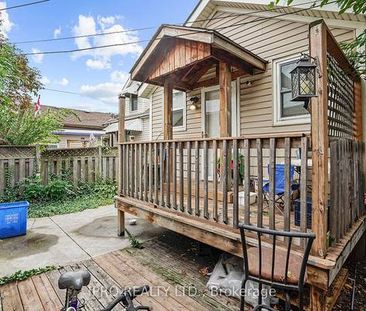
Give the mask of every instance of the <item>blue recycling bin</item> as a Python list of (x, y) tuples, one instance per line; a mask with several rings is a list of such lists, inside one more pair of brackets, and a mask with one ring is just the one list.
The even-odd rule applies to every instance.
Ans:
[(0, 239), (3, 239), (22, 235), (26, 235), (27, 225), (27, 220), (29, 203), (26, 201), (19, 201), (21, 202), (3, 203), (0, 204)]

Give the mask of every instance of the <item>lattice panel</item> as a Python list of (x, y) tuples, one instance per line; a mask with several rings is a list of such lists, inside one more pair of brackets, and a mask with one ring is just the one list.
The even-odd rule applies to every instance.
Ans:
[(330, 54), (327, 55), (328, 85), (328, 120), (329, 136), (334, 137), (339, 137), (352, 139), (354, 137), (355, 117), (354, 92), (353, 93), (354, 86), (353, 81), (339, 65), (335, 59)]
[(0, 159), (13, 159), (26, 158), (30, 158), (35, 157), (35, 153), (36, 151), (35, 147), (9, 146), (1, 146), (0, 149)]
[(54, 149), (46, 150), (42, 152), (42, 157), (45, 158), (66, 158), (70, 157), (87, 156), (94, 156), (98, 155), (98, 147), (91, 147), (93, 148), (89, 148), (61, 149)]

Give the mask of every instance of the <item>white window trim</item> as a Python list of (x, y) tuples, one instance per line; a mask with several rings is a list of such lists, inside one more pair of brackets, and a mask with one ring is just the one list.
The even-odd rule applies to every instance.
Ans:
[[(231, 128), (232, 133), (232, 137), (240, 136), (240, 103), (240, 96), (238, 96), (240, 91), (240, 87), (238, 87), (240, 84), (239, 79), (238, 79), (234, 81), (233, 80), (231, 85), (232, 91), (231, 97), (232, 105), (232, 130)], [(219, 90), (219, 85), (201, 88), (201, 125), (202, 137), (206, 137), (206, 121), (205, 114), (206, 116), (205, 97), (205, 93), (210, 91)]]
[(276, 126), (292, 125), (303, 124), (310, 124), (311, 120), (310, 114), (306, 115), (293, 116), (289, 117), (281, 117), (281, 96), (279, 88), (281, 78), (280, 74), (279, 65), (293, 61), (295, 61), (298, 59), (298, 55), (294, 56), (273, 60), (272, 64), (273, 98), (273, 125)]
[[(173, 90), (174, 93), (177, 93), (182, 92), (183, 94), (183, 124), (182, 126), (173, 126), (173, 132), (179, 132), (186, 131), (186, 124), (187, 108), (187, 104), (186, 100), (187, 96), (186, 92), (179, 91), (177, 90)], [(172, 105), (172, 112), (176, 111), (177, 110), (181, 110), (182, 108), (178, 108), (174, 109), (173, 102)]]

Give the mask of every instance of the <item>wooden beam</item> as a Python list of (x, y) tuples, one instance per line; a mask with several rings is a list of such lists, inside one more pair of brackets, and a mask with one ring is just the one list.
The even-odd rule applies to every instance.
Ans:
[(219, 62), (219, 76), (220, 98), (220, 137), (231, 137), (231, 121), (230, 123), (231, 117), (231, 69), (230, 65), (224, 62)]
[[(217, 76), (212, 78), (196, 82), (196, 83), (192, 85), (192, 89), (207, 87), (219, 84), (219, 74), (217, 74)], [(247, 76), (249, 74), (246, 72), (241, 71), (243, 70), (235, 70), (237, 71), (232, 71), (231, 75), (231, 79), (232, 81), (238, 78), (243, 76)], [(219, 66), (216, 67), (219, 68)], [(216, 71), (219, 72), (219, 70)]]
[(173, 138), (172, 114), (173, 96), (173, 90), (171, 82), (168, 80), (166, 80), (164, 86), (164, 136), (164, 140), (168, 140)]
[[(125, 96), (120, 94), (119, 99), (119, 113), (118, 136), (118, 157), (119, 161), (118, 168), (118, 193), (120, 194), (122, 193), (123, 179), (123, 166), (122, 157), (123, 159), (122, 150), (122, 143), (126, 141), (125, 126)], [(117, 210), (117, 236), (124, 236), (125, 228), (125, 216), (123, 211)], [(127, 159), (127, 157), (124, 158)]]
[(212, 54), (219, 62), (224, 62), (228, 64), (249, 74), (253, 75), (253, 67), (248, 64), (239, 58), (224, 51), (219, 49), (213, 49)]
[(118, 136), (118, 143), (122, 143), (126, 141), (125, 128), (125, 95), (120, 95), (119, 98), (119, 117)]
[[(327, 83), (328, 79), (327, 74), (327, 30), (323, 22), (310, 28), (309, 32), (310, 44), (310, 52), (311, 56), (318, 59), (320, 72), (317, 77), (318, 96), (311, 99), (311, 121), (312, 153), (312, 231), (316, 234), (316, 238), (313, 244), (312, 253), (318, 256), (325, 257), (327, 248), (327, 230), (328, 188), (328, 149), (329, 145), (328, 128), (328, 104)], [(318, 293), (312, 293), (315, 295)]]

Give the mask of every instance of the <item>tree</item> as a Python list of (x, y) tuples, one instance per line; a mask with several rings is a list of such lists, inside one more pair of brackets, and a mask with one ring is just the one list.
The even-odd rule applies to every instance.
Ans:
[(24, 55), (4, 38), (0, 36), (0, 104), (7, 103), (11, 103), (19, 105), (27, 105), (31, 104), (32, 96), (36, 95), (41, 88), (40, 75), (39, 71), (29, 66), (27, 57)]
[(27, 57), (12, 45), (0, 34), (0, 144), (13, 145), (18, 145), (45, 144), (57, 142), (59, 138), (52, 133), (62, 127), (65, 117), (69, 114), (68, 110), (45, 111), (40, 114), (35, 115), (34, 106), (32, 102), (32, 98), (37, 95), (42, 86), (38, 69), (30, 68)]
[[(352, 64), (359, 71), (361, 75), (366, 76), (366, 30), (365, 30), (360, 34), (352, 41), (348, 43), (342, 43), (341, 46)], [(346, 11), (351, 10), (356, 14), (366, 14), (366, 0), (321, 0), (321, 2), (314, 1), (313, 6), (318, 6), (322, 7), (328, 4), (336, 2), (339, 8), (339, 14), (345, 13)], [(282, 0), (276, 0), (269, 5), (273, 6), (276, 5)], [(294, 0), (286, 0), (288, 5), (292, 4)]]
[(0, 104), (0, 144), (11, 145), (21, 145), (44, 144), (48, 144), (58, 142), (59, 138), (53, 132), (61, 128), (62, 128), (64, 119), (70, 112), (64, 109), (54, 111), (48, 110), (36, 115), (35, 114), (33, 106), (29, 105), (24, 106), (8, 104)]

